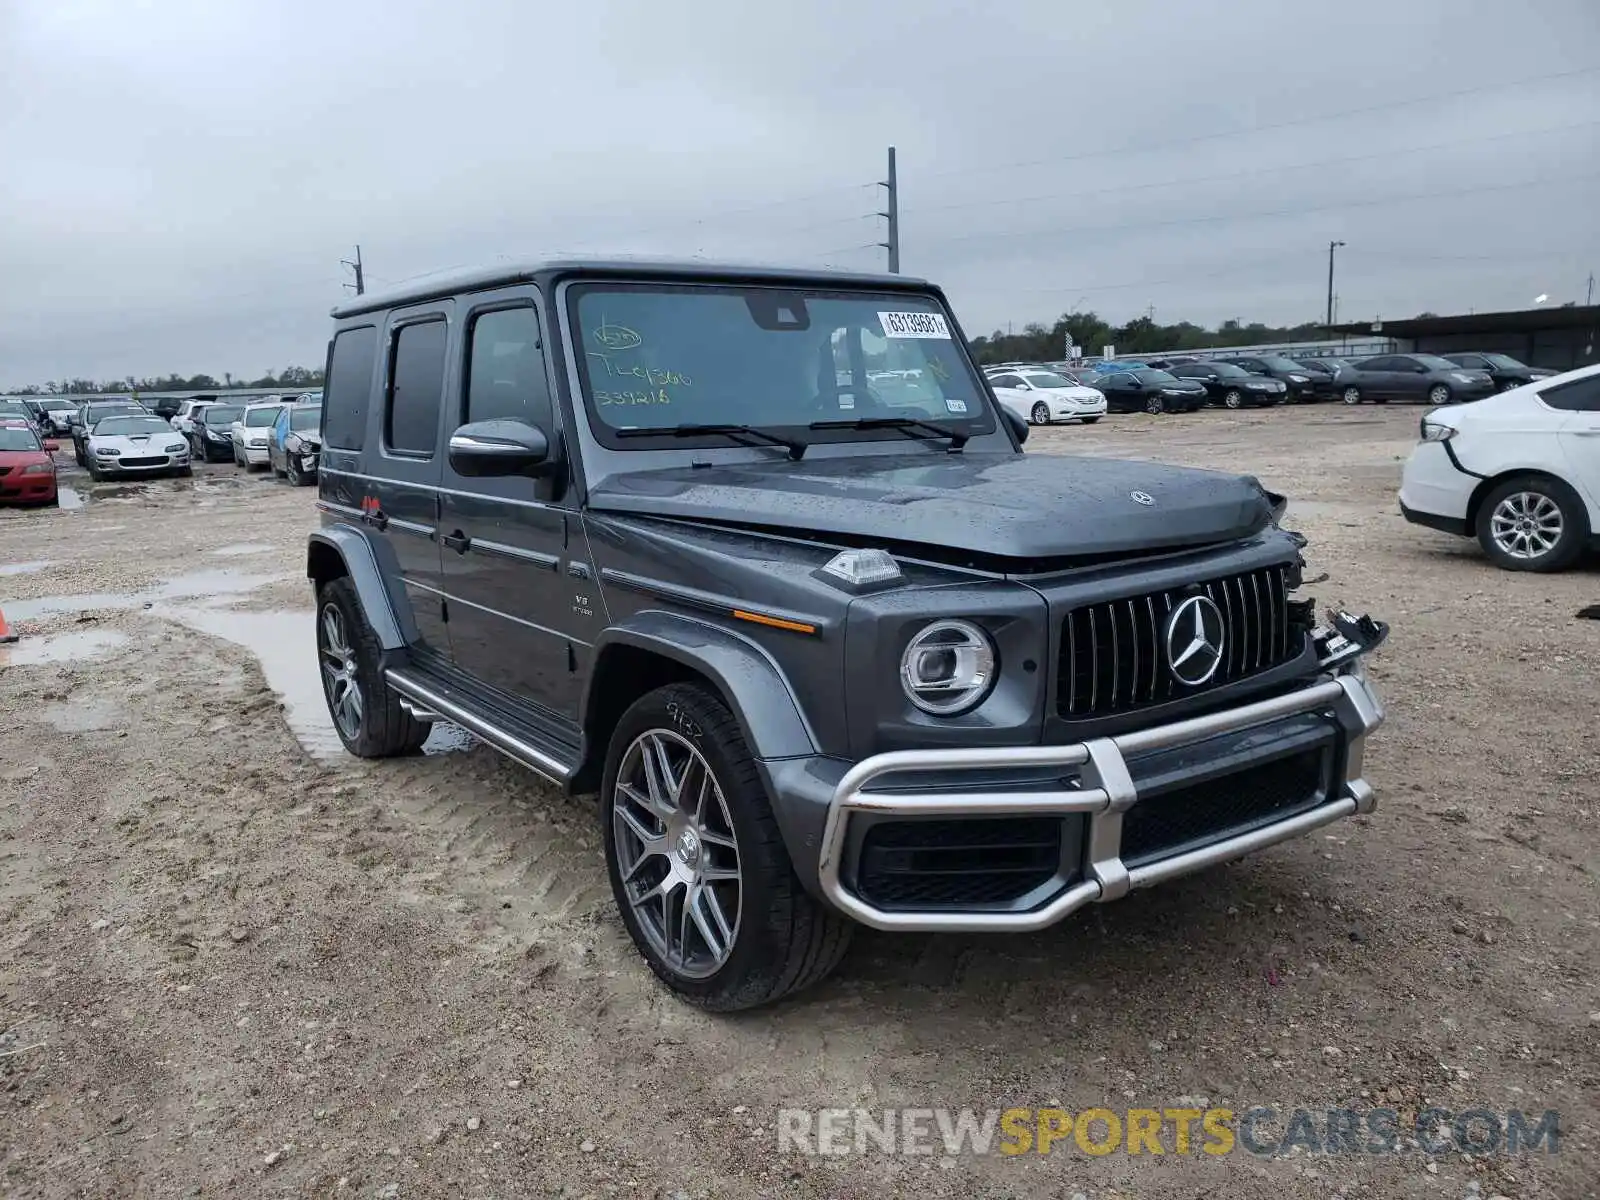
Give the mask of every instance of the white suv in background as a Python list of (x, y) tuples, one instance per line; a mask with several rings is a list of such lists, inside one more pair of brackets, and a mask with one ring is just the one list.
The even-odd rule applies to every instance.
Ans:
[(1600, 366), (1592, 366), (1517, 387), (1484, 400), (1432, 410), (1421, 421), (1421, 441), (1406, 464), (1399, 501), (1408, 521), (1461, 536), (1475, 536), (1496, 565), (1512, 570), (1553, 571), (1573, 565), (1586, 547), (1600, 544)]
[(270, 464), (269, 438), (278, 413), (285, 405), (281, 400), (247, 405), (231, 426), (231, 437), (235, 465), (252, 469)]

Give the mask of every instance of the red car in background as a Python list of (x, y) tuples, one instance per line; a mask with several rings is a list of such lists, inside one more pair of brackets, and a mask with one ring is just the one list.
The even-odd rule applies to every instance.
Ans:
[(51, 453), (58, 445), (52, 441), (41, 443), (31, 426), (23, 421), (0, 421), (0, 504), (19, 503), (56, 504), (58, 496), (55, 464)]

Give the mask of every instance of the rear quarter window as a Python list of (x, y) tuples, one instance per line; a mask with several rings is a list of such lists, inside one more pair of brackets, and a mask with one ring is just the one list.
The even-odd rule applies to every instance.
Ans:
[(331, 447), (354, 450), (363, 449), (376, 358), (378, 333), (375, 325), (343, 329), (335, 337), (330, 351), (324, 389), (324, 441)]

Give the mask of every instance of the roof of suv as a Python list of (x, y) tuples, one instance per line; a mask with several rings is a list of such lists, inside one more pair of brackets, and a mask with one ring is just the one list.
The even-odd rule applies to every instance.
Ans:
[(723, 280), (732, 277), (758, 282), (782, 281), (924, 288), (931, 286), (926, 280), (912, 276), (764, 264), (663, 259), (651, 257), (618, 257), (564, 258), (501, 263), (434, 274), (384, 290), (365, 294), (334, 307), (330, 314), (336, 319), (464, 292), (528, 282), (540, 274), (585, 273), (687, 279)]

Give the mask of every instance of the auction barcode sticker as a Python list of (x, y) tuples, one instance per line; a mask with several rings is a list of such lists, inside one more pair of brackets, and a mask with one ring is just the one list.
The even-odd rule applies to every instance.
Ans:
[(951, 336), (943, 314), (924, 312), (879, 312), (878, 317), (886, 336), (893, 338), (928, 338), (949, 340)]

